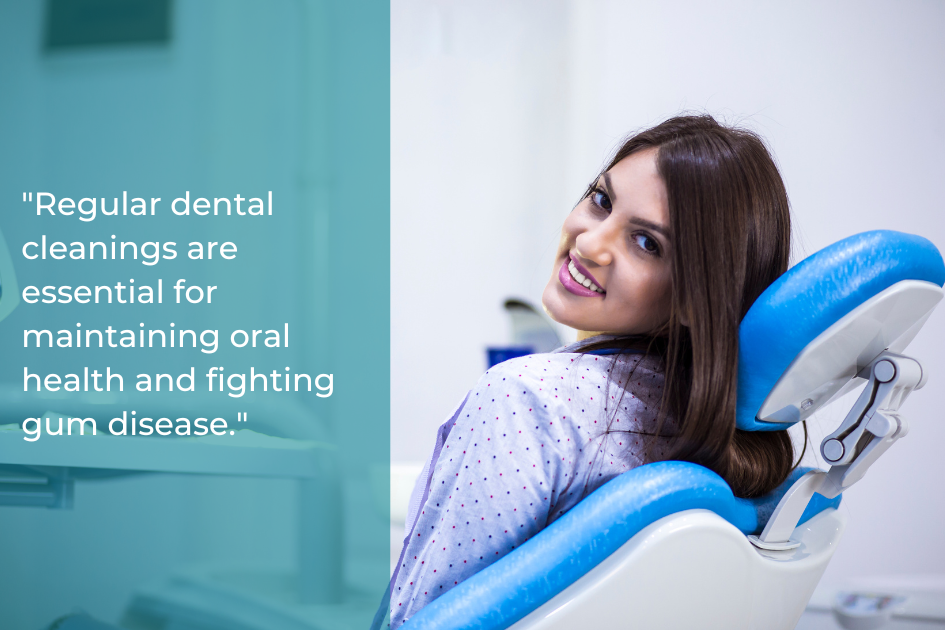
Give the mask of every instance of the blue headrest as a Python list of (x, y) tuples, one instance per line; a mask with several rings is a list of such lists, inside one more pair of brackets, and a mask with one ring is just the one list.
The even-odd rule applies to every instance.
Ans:
[(808, 257), (781, 276), (753, 304), (740, 325), (738, 391), (736, 425), (741, 430), (782, 430), (791, 425), (783, 423), (769, 423), (756, 420), (757, 414), (769, 393), (796, 356), (821, 333), (859, 305), (900, 281), (921, 280), (942, 286), (945, 282), (945, 264), (937, 248), (928, 240), (918, 236), (892, 231), (881, 230), (858, 234), (840, 241)]
[[(405, 626), (412, 629), (458, 630), (462, 629), (497, 630), (507, 628), (533, 611), (584, 575), (647, 526), (666, 516), (690, 509), (710, 509), (746, 534), (760, 532), (783, 494), (809, 469), (796, 469), (786, 481), (769, 495), (755, 500), (736, 498), (727, 483), (717, 474), (699, 465), (677, 461), (665, 461), (640, 466), (622, 474), (600, 487), (560, 518), (515, 550), (460, 584), (419, 611)], [(802, 524), (825, 509), (839, 507), (840, 497), (829, 500), (816, 493), (798, 522)]]

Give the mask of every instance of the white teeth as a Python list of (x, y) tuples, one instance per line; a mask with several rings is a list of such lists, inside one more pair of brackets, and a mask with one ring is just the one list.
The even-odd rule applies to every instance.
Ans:
[(585, 287), (602, 294), (605, 292), (589, 279), (578, 271), (572, 260), (568, 265), (568, 270), (574, 279)]
[(586, 277), (578, 271), (577, 271), (576, 267), (572, 265), (569, 269), (572, 275), (578, 282), (583, 284), (586, 279)]
[(569, 271), (574, 279), (583, 284), (585, 277), (577, 270), (575, 265), (571, 262), (568, 267)]
[(575, 265), (571, 261), (568, 268), (573, 278), (575, 278), (578, 282), (582, 284), (586, 281), (586, 277), (577, 270)]

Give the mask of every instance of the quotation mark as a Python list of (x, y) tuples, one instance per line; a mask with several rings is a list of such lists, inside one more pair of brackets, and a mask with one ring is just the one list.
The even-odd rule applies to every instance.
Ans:
[[(244, 412), (238, 412), (237, 417), (237, 422), (247, 422), (248, 420), (248, 413)], [(229, 435), (235, 435), (235, 431), (231, 430)]]

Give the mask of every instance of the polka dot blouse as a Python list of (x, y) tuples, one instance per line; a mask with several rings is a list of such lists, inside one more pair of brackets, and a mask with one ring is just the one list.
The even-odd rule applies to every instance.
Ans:
[(399, 627), (421, 608), (482, 569), (506, 555), (572, 508), (586, 495), (619, 474), (644, 463), (646, 445), (652, 444), (647, 461), (660, 459), (667, 444), (663, 438), (653, 438), (664, 379), (656, 359), (640, 355), (602, 356), (569, 352), (523, 356), (500, 364), (487, 371), (453, 416), (441, 429), (437, 450), (417, 485), (424, 497), (415, 517), (408, 520), (405, 547), (391, 587), (390, 608), (391, 627)]

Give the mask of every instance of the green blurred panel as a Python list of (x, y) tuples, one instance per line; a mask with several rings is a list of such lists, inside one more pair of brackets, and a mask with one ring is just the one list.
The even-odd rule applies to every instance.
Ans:
[[(389, 5), (374, 1), (124, 0), (50, 0), (45, 3), (0, 2), (0, 170), (0, 234), (9, 251), (0, 264), (0, 630), (36, 630), (77, 609), (106, 624), (140, 630), (163, 628), (364, 628), (370, 623), (389, 576)], [(111, 418), (133, 416), (137, 418), (224, 417), (238, 433), (176, 444), (174, 436), (106, 438), (67, 436), (22, 440), (25, 417), (95, 417), (102, 432)], [(139, 331), (195, 330), (197, 347), (57, 347), (24, 348), (24, 330), (85, 331), (107, 329)], [(163, 304), (46, 304), (17, 300), (26, 287), (128, 285), (163, 286)], [(24, 193), (123, 203), (123, 198), (161, 198), (155, 216), (98, 215), (92, 221), (40, 213)], [(138, 243), (138, 257), (114, 260), (27, 259), (24, 243), (109, 243)], [(121, 373), (124, 391), (23, 392), (24, 368), (31, 374)], [(169, 211), (176, 198), (270, 198), (273, 215), (179, 216)], [(273, 389), (273, 374), (333, 374), (333, 395)], [(211, 369), (225, 377), (266, 373), (267, 391), (206, 390)], [(173, 285), (183, 278), (187, 286), (217, 287), (211, 303), (175, 303)], [(235, 243), (237, 257), (190, 260), (191, 243)], [(174, 376), (175, 391), (137, 392), (137, 374)], [(176, 243), (176, 259), (146, 260), (140, 247), (143, 242)], [(262, 330), (257, 345), (232, 346), (230, 332)], [(192, 370), (197, 392), (179, 391), (177, 377)], [(261, 344), (268, 330), (280, 333), (278, 348)], [(212, 347), (199, 339), (204, 330), (220, 332)]]
[(49, 51), (77, 47), (117, 44), (166, 44), (171, 38), (171, 0), (47, 0), (47, 14), (45, 46)]

